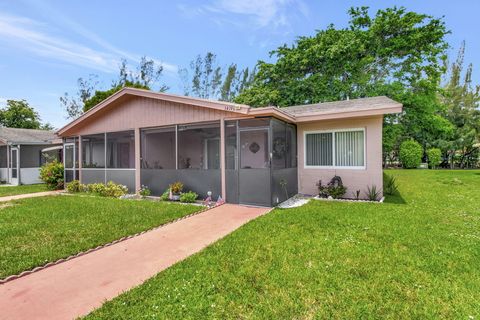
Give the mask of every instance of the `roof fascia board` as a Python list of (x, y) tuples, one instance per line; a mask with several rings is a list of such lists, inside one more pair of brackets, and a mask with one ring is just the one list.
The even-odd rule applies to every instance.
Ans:
[(336, 112), (320, 114), (314, 115), (316, 114), (310, 114), (300, 115), (296, 117), (296, 122), (298, 123), (325, 120), (339, 119), (359, 117), (365, 117), (379, 115), (389, 114), (393, 114), (402, 112), (402, 106), (400, 106), (371, 110), (350, 111), (346, 112)]

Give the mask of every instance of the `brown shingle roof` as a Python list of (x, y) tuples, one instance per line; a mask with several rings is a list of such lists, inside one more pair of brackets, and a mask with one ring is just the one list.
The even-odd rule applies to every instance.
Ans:
[(282, 108), (282, 110), (296, 117), (301, 116), (314, 114), (317, 115), (333, 113), (337, 113), (355, 111), (363, 111), (396, 107), (400, 105), (399, 103), (385, 96), (377, 96), (379, 97), (364, 98), (340, 101), (320, 103), (287, 107)]
[(45, 130), (25, 129), (14, 128), (0, 127), (0, 140), (1, 140), (7, 143), (22, 144), (49, 144), (58, 138), (54, 132)]

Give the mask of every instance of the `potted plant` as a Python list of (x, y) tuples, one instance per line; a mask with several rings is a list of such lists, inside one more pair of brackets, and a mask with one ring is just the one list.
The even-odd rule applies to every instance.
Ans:
[(171, 195), (170, 196), (170, 200), (175, 201), (179, 201), (183, 188), (183, 183), (182, 183), (178, 181), (173, 183), (169, 185)]

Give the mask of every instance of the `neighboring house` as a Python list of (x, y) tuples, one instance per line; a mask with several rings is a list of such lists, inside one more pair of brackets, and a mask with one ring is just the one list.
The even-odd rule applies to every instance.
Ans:
[(60, 156), (62, 142), (53, 131), (0, 127), (0, 181), (13, 185), (42, 183), (39, 177), (39, 170), (42, 164), (46, 161), (45, 154), (58, 159)]
[(227, 202), (266, 206), (275, 205), (296, 193), (317, 194), (316, 183), (321, 179), (325, 184), (335, 175), (339, 175), (348, 189), (346, 196), (352, 197), (356, 189), (365, 190), (369, 186), (375, 185), (378, 189), (382, 189), (382, 127), (384, 114), (402, 112), (402, 105), (386, 97), (378, 97), (283, 108), (271, 107), (253, 108), (246, 105), (207, 100), (130, 88), (124, 88), (64, 127), (57, 132), (64, 142), (65, 168), (66, 182), (78, 179), (84, 183), (112, 181), (126, 185), (131, 191), (138, 191), (142, 185), (148, 186), (156, 196), (163, 193), (171, 182), (182, 181), (188, 190), (192, 190), (204, 197), (208, 191), (212, 191), (214, 197), (222, 196)]

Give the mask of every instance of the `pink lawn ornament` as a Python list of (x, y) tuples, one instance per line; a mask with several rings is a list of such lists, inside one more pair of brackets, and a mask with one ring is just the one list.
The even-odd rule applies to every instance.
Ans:
[(219, 196), (216, 203), (217, 206), (225, 203), (225, 202), (221, 196)]

